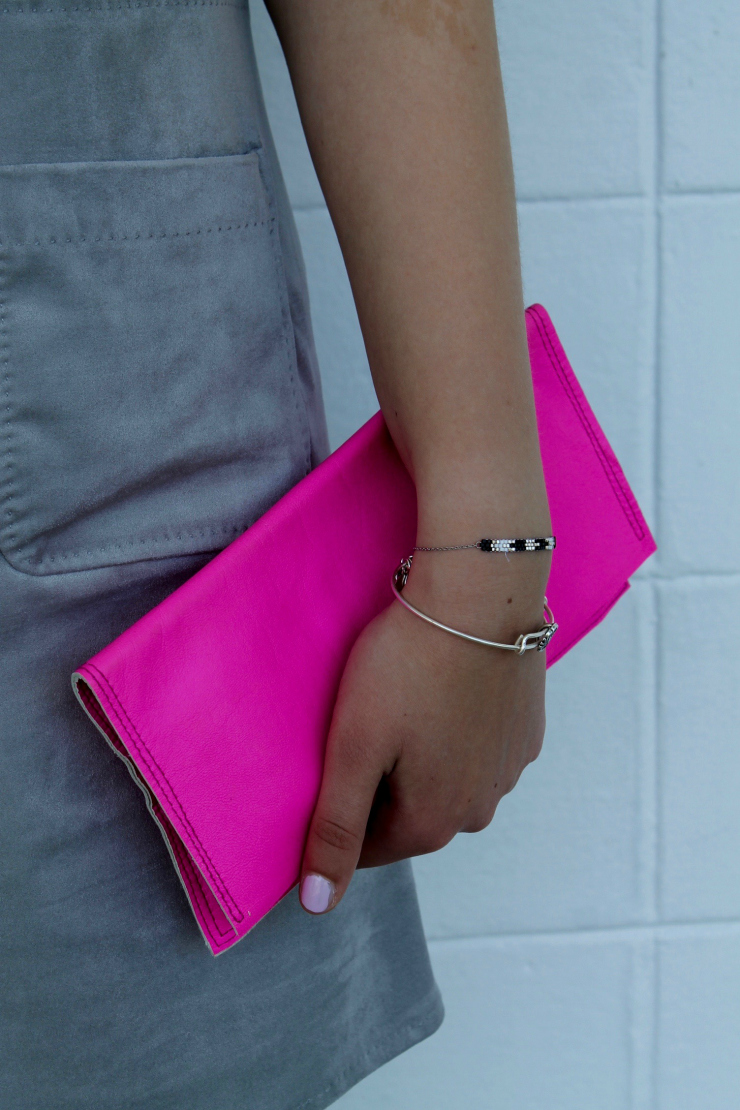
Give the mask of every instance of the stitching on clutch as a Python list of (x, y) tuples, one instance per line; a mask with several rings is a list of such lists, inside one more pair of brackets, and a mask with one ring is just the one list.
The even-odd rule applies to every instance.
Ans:
[(222, 930), (214, 917), (205, 894), (205, 888), (201, 872), (197, 869), (178, 834), (178, 830), (173, 828), (174, 841), (170, 841), (173, 846), (174, 853), (182, 869), (190, 879), (195, 889), (195, 897), (201, 913), (210, 923), (211, 936), (217, 940), (232, 936), (236, 930), (232, 928)]
[(107, 687), (117, 707), (119, 718), (129, 737), (130, 742), (140, 751), (154, 780), (173, 804), (202, 856), (201, 865), (210, 876), (216, 888), (231, 911), (233, 917), (240, 922), (244, 920), (244, 915), (229, 893), (223, 880), (193, 827), (177, 795), (129, 717), (120, 699), (106, 676), (92, 662), (87, 665)]
[(595, 452), (600, 461), (624, 514), (637, 538), (641, 540), (645, 538), (645, 532), (636, 513), (631, 501), (613, 464), (596, 434), (577, 394), (572, 385), (567, 369), (563, 365), (546, 325), (536, 308), (530, 309), (541, 338), (548, 351), (551, 361), (557, 370), (563, 386), (590, 439)]
[(225, 939), (233, 936), (236, 930), (221, 930), (215, 917), (212, 913), (207, 900), (202, 878), (198, 870), (180, 843), (174, 852), (182, 869), (188, 876), (190, 881), (193, 885), (193, 889), (200, 912), (209, 924), (209, 934), (214, 942), (221, 942)]
[[(216, 940), (231, 936), (230, 931), (221, 932), (203, 893), (203, 879), (186, 850), (177, 832), (159, 803), (150, 790), (137, 768), (133, 765), (137, 775), (137, 785), (143, 784), (146, 788), (146, 795), (162, 832), (182, 872), (186, 872), (197, 888), (195, 896), (199, 908), (206, 919), (206, 932), (211, 940), (214, 940), (213, 932), (219, 932)], [(116, 734), (104, 712), (97, 697), (87, 682), (80, 683), (79, 694), (87, 711), (102, 732), (110, 738), (110, 733)], [(127, 764), (132, 763), (130, 755), (116, 747), (116, 754), (123, 757)], [(203, 895), (203, 905), (199, 895)], [(185, 887), (189, 896), (189, 888)]]
[(207, 906), (204, 907), (197, 882), (193, 882), (193, 877), (186, 865), (179, 847), (176, 847), (171, 840), (170, 842), (180, 870), (191, 880), (192, 886), (189, 885), (185, 887), (190, 896), (191, 890), (201, 917), (201, 924), (209, 940), (213, 944), (217, 944), (219, 939), (214, 936), (214, 923)]
[[(152, 811), (157, 821), (178, 868), (181, 873), (182, 884), (190, 900), (191, 894), (190, 888), (184, 881), (186, 875), (193, 882), (192, 866), (186, 865), (186, 859), (189, 863), (188, 853), (183, 850), (182, 843), (176, 831), (169, 821), (156, 799), (152, 797)], [(192, 893), (199, 909), (205, 920), (202, 924), (203, 929), (210, 941), (215, 942), (211, 926), (215, 924), (207, 906), (204, 907), (201, 903), (199, 884), (195, 883), (196, 889)]]
[(193, 892), (200, 912), (207, 924), (207, 931), (209, 938), (215, 943), (220, 943), (226, 938), (232, 937), (236, 930), (221, 930), (208, 905), (204, 890), (202, 877), (184, 848), (175, 830), (173, 829), (175, 840), (169, 839), (178, 863), (181, 869), (188, 877), (193, 885)]

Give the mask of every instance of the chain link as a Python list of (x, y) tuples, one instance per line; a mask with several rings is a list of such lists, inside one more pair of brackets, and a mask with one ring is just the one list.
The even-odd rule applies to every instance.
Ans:
[(470, 544), (445, 547), (426, 547), (418, 546), (413, 548), (414, 551), (424, 551), (429, 552), (434, 551), (445, 552), (469, 549), (476, 548), (480, 548), (480, 541)]

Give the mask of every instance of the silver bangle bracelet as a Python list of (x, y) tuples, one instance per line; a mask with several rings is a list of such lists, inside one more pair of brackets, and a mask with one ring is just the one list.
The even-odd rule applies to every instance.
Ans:
[(544, 602), (544, 611), (547, 621), (541, 629), (535, 632), (520, 635), (514, 644), (500, 643), (480, 638), (443, 624), (415, 607), (402, 596), (402, 591), (406, 584), (413, 556), (409, 556), (406, 560), (402, 561), (391, 579), (391, 585), (395, 598), (408, 610), (434, 626), (466, 640), (486, 646), (514, 652), (520, 656), (529, 650), (544, 651), (558, 627), (545, 597)]

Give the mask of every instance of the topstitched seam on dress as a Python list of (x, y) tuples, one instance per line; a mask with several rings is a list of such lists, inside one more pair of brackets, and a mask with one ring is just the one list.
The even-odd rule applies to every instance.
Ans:
[[(190, 530), (182, 530), (176, 533), (164, 532), (156, 536), (116, 542), (92, 548), (43, 555), (31, 561), (37, 569), (49, 564), (69, 562), (83, 556), (96, 557), (113, 550), (123, 551), (144, 544), (158, 545), (174, 540), (203, 538), (238, 534), (245, 529), (243, 523)], [(251, 228), (273, 224), (275, 220), (273, 216), (263, 220), (194, 229), (167, 233), (135, 233), (131, 235), (114, 235), (93, 237), (83, 236), (76, 240), (69, 237), (59, 240), (52, 236), (45, 240), (43, 245), (77, 245), (97, 242), (106, 243), (161, 241), (166, 238), (184, 238), (205, 234), (247, 230)], [(8, 343), (2, 343), (4, 349), (2, 358), (5, 368), (2, 381), (5, 399), (3, 420), (6, 426), (6, 438), (11, 439), (11, 379), (9, 355), (7, 351)], [(6, 469), (9, 473), (6, 478), (0, 481), (0, 487), (7, 485), (7, 489), (2, 498), (5, 503), (5, 516), (12, 518), (12, 509), (8, 506), (14, 496), (12, 481), (13, 456), (10, 445), (6, 449)], [(11, 242), (0, 240), (0, 247), (42, 246), (42, 240)], [(5, 341), (7, 334), (5, 323), (5, 302), (0, 303), (0, 333)], [(6, 532), (6, 542), (13, 546), (16, 540), (16, 531), (8, 526)]]
[(38, 5), (27, 7), (20, 6), (14, 7), (7, 6), (0, 9), (0, 14), (20, 15), (27, 14), (47, 14), (64, 13), (69, 14), (81, 12), (98, 14), (140, 9), (165, 8), (196, 8), (221, 7), (244, 11), (248, 10), (248, 4), (235, 2), (235, 0), (138, 0), (134, 2), (111, 3), (95, 5), (74, 5), (57, 7)]
[(114, 550), (122, 550), (144, 544), (158, 545), (176, 540), (202, 538), (241, 533), (249, 525), (224, 525), (198, 530), (163, 533), (157, 536), (140, 538), (112, 543), (92, 549), (79, 549), (73, 552), (66, 552), (42, 556), (32, 562), (37, 566), (42, 566), (49, 562), (63, 562), (83, 556), (98, 556)]
[(621, 480), (616, 472), (577, 395), (573, 388), (567, 369), (562, 363), (545, 322), (535, 308), (531, 312), (541, 338), (548, 351), (550, 358), (558, 373), (567, 395), (585, 430), (599, 459), (622, 510), (638, 540), (645, 539), (645, 534)]
[[(4, 437), (6, 441), (4, 452), (4, 469), (7, 473), (0, 477), (0, 488), (7, 486), (7, 493), (2, 496), (2, 503), (4, 507), (4, 516), (7, 520), (0, 521), (0, 534), (5, 530), (7, 522), (7, 534), (12, 542), (15, 537), (15, 531), (12, 524), (14, 512), (11, 502), (14, 496), (13, 484), (12, 417), (12, 406), (10, 348), (7, 323), (7, 303), (4, 298), (0, 302), (0, 349), (2, 353), (0, 358), (3, 368), (2, 380)], [(4, 288), (6, 259), (0, 259), (0, 290)]]
[(228, 891), (223, 880), (193, 827), (180, 800), (131, 720), (108, 678), (93, 664), (88, 662), (87, 667), (94, 671), (108, 689), (118, 711), (119, 718), (135, 748), (139, 748), (150, 771), (158, 786), (162, 786), (169, 795), (194, 841), (204, 858), (201, 862), (214, 879), (216, 886), (236, 920), (240, 922), (244, 919), (244, 915)]
[[(290, 376), (294, 405), (299, 423), (303, 423), (302, 418), (302, 411), (298, 396), (296, 376), (294, 369), (295, 344), (291, 352), (288, 336), (288, 326), (291, 322), (290, 307), (285, 302), (282, 306), (283, 322), (282, 335), (290, 370)], [(307, 419), (303, 431), (304, 463), (304, 476), (308, 474), (310, 467), (310, 435)], [(280, 266), (284, 265), (278, 238), (278, 243), (274, 243), (275, 253), (280, 255)], [(270, 230), (270, 236), (274, 238), (275, 230), (274, 225)], [(283, 299), (281, 289), (281, 300)]]
[(118, 234), (111, 233), (103, 236), (81, 236), (77, 239), (68, 236), (58, 239), (55, 235), (38, 239), (14, 241), (0, 240), (0, 247), (20, 247), (58, 245), (88, 245), (93, 243), (158, 241), (170, 238), (183, 238), (205, 234), (230, 232), (268, 225), (274, 222), (275, 216), (267, 219), (250, 221), (244, 223), (187, 229), (183, 231)]

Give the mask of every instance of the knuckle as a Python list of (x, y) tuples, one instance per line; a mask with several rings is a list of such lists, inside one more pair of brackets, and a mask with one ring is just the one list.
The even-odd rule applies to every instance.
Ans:
[(529, 753), (528, 764), (533, 762), (540, 756), (544, 742), (544, 729), (535, 736), (535, 737), (530, 749), (530, 755)]
[(489, 826), (493, 818), (495, 811), (495, 805), (492, 809), (479, 813), (470, 814), (464, 826), (464, 831), (472, 833), (480, 832)]
[(520, 768), (514, 773), (510, 775), (505, 779), (503, 787), (501, 791), (502, 795), (507, 795), (513, 791), (519, 780), (523, 768)]
[(537, 721), (532, 740), (531, 748), (532, 754), (530, 762), (534, 761), (539, 755), (542, 749), (546, 732), (546, 720), (544, 711)]
[(320, 816), (315, 819), (313, 825), (313, 835), (331, 848), (347, 853), (357, 853), (360, 849), (363, 837), (346, 825), (327, 817)]
[(435, 852), (446, 846), (454, 836), (457, 830), (450, 830), (443, 824), (438, 822), (418, 823), (410, 832), (410, 841), (413, 846), (413, 854), (417, 855), (428, 854)]
[(530, 751), (526, 761), (527, 765), (535, 762), (538, 758), (541, 753), (542, 747), (541, 743), (534, 746)]
[(431, 854), (440, 850), (446, 846), (452, 838), (445, 834), (439, 832), (433, 831), (420, 841), (419, 845), (415, 854)]

